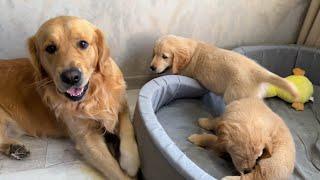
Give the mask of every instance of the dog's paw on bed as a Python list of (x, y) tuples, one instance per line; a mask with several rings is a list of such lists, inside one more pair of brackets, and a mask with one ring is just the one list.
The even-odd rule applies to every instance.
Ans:
[(222, 180), (239, 180), (242, 178), (239, 176), (226, 176), (221, 179)]
[(121, 168), (130, 176), (133, 177), (137, 174), (138, 171), (140, 166), (140, 162), (138, 150), (136, 143), (135, 143), (132, 141), (122, 141), (122, 142), (120, 145), (120, 160), (119, 160)]
[(9, 148), (8, 156), (12, 158), (12, 159), (21, 160), (29, 156), (30, 155), (30, 151), (28, 151), (24, 145), (16, 144), (11, 144)]
[(201, 146), (200, 139), (201, 139), (201, 135), (199, 134), (193, 134), (189, 136), (188, 139), (190, 142), (196, 145)]
[(208, 118), (199, 118), (198, 121), (198, 123), (200, 127), (209, 131), (213, 130), (212, 123), (210, 119)]

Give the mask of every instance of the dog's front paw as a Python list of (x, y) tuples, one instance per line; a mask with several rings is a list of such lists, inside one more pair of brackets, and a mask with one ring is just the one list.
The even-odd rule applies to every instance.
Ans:
[(199, 118), (198, 121), (199, 126), (204, 129), (208, 130), (212, 130), (212, 128), (211, 121), (213, 121), (208, 118)]
[(30, 155), (30, 151), (28, 151), (24, 145), (16, 144), (11, 144), (9, 148), (8, 156), (12, 158), (17, 160), (21, 160), (29, 156)]
[(239, 180), (242, 178), (239, 176), (226, 176), (221, 179), (222, 180)]
[(120, 165), (121, 167), (129, 176), (134, 177), (137, 173), (140, 166), (140, 162), (138, 150), (137, 145), (135, 141), (128, 141), (126, 142), (121, 142), (120, 147)]
[(200, 137), (200, 135), (198, 134), (193, 134), (189, 136), (188, 139), (190, 142), (196, 145), (200, 145), (199, 141)]

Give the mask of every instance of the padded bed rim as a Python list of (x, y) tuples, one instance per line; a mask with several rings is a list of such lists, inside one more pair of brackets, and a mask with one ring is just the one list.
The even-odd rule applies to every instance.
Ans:
[[(180, 98), (187, 97), (191, 98), (194, 97), (198, 97), (208, 92), (196, 81), (190, 78), (182, 76), (172, 75), (165, 76), (159, 77), (148, 82), (140, 91), (138, 100), (137, 104), (138, 108), (137, 108), (141, 116), (142, 122), (147, 129), (147, 131), (153, 142), (169, 163), (174, 167), (175, 167), (180, 174), (187, 179), (206, 180), (215, 180), (215, 178), (210, 175), (203, 170), (199, 167), (182, 152), (173, 141), (167, 134), (165, 130), (159, 122), (156, 116), (155, 112), (164, 104), (168, 103), (175, 99)], [(157, 93), (167, 93), (166, 87), (171, 84), (175, 84), (179, 85), (172, 91), (174, 92), (171, 97), (165, 100), (161, 99), (155, 105), (154, 98)], [(160, 103), (163, 104), (159, 106)], [(189, 89), (186, 91), (184, 90)]]

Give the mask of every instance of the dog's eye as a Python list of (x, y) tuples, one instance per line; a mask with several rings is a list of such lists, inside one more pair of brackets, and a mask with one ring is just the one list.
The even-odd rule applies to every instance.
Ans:
[(80, 40), (78, 44), (81, 49), (85, 49), (89, 46), (88, 42), (87, 42), (83, 40), (81, 40), (81, 42)]
[(168, 57), (168, 55), (167, 57), (164, 53), (162, 56), (163, 59), (167, 59)]
[(52, 54), (56, 52), (57, 50), (57, 49), (56, 45), (48, 45), (45, 49), (45, 51), (49, 53), (50, 54)]

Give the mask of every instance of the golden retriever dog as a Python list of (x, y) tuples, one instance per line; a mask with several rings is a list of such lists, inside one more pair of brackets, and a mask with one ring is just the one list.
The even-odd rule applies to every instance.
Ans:
[(243, 99), (234, 101), (226, 106), (226, 110), (222, 116), (213, 119), (201, 118), (198, 120), (199, 126), (207, 130), (213, 130), (216, 135), (212, 134), (193, 134), (188, 139), (194, 144), (212, 149), (218, 153), (228, 153), (231, 157), (232, 161), (236, 168), (241, 174), (241, 176), (228, 176), (224, 179), (266, 180), (273, 180), (288, 179), (293, 171), (295, 159), (295, 145), (289, 129), (281, 118), (265, 105), (261, 99), (255, 98), (245, 98)]
[(235, 52), (216, 47), (191, 39), (170, 35), (166, 35), (156, 41), (154, 49), (154, 56), (150, 68), (157, 73), (162, 73), (171, 68), (172, 73), (191, 77), (197, 80), (205, 87), (216, 94), (223, 95), (226, 103), (227, 104), (234, 100), (236, 100), (247, 97), (256, 97), (263, 98), (265, 95), (266, 83), (271, 83), (291, 93), (294, 98), (297, 98), (298, 93), (294, 86), (291, 83), (275, 74), (270, 72), (248, 58)]
[[(129, 118), (129, 113), (126, 98), (126, 85), (120, 70), (111, 57), (102, 32), (96, 27), (83, 19), (67, 16), (61, 16), (49, 20), (42, 25), (34, 36), (28, 39), (28, 46), (31, 56), (30, 60), (26, 59), (19, 59), (7, 61), (0, 61), (0, 151), (8, 156), (19, 160), (28, 156), (29, 152), (23, 144), (17, 140), (15, 136), (22, 133), (31, 136), (46, 137), (70, 137), (74, 140), (76, 147), (89, 163), (110, 179), (130, 179), (136, 175), (140, 162), (132, 125)], [(113, 157), (106, 145), (104, 137), (105, 132), (116, 134), (120, 140), (120, 155), (119, 162)]]

